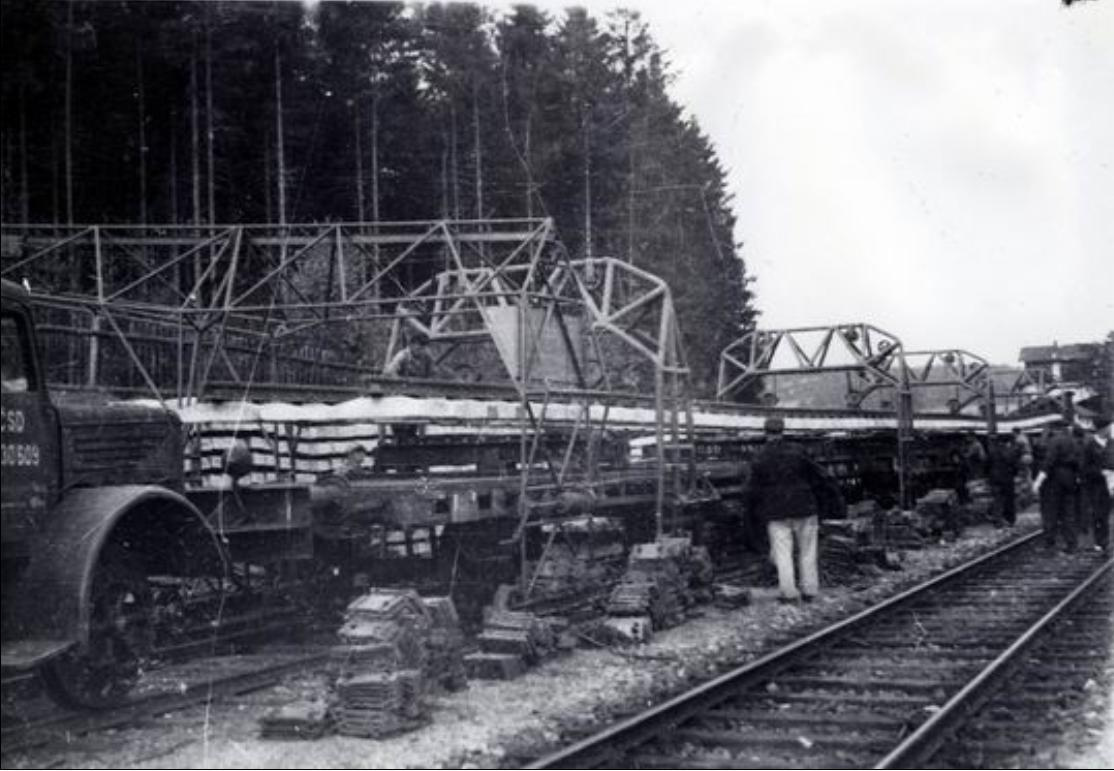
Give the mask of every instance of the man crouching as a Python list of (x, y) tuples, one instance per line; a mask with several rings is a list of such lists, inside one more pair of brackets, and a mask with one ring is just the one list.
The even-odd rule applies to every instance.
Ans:
[[(822, 471), (797, 444), (784, 440), (784, 419), (770, 416), (765, 422), (766, 443), (752, 464), (747, 496), (748, 510), (760, 522), (765, 522), (772, 556), (778, 575), (781, 602), (794, 603), (800, 600), (811, 601), (819, 592), (818, 559), (819, 514), (826, 484)], [(793, 561), (794, 539), (797, 546), (800, 580), (799, 587)]]

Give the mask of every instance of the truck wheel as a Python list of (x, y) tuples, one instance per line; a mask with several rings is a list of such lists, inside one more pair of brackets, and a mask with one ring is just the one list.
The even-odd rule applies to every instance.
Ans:
[(58, 702), (71, 707), (89, 709), (107, 708), (122, 703), (140, 676), (142, 663), (151, 650), (153, 638), (153, 607), (152, 594), (143, 571), (119, 555), (110, 553), (103, 556), (94, 579), (90, 602), (90, 627), (88, 643), (50, 661), (41, 670), (42, 679), (48, 691)]

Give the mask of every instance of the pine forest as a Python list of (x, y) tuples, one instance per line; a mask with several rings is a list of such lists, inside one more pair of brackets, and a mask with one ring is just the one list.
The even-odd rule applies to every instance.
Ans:
[(612, 11), (600, 17), (580, 8), (553, 14), (525, 5), (497, 11), (470, 4), (208, 2), (2, 1), (2, 217), (7, 223), (287, 223), (550, 217), (571, 255), (621, 258), (663, 277), (672, 286), (697, 391), (709, 392), (719, 350), (755, 320), (753, 301), (722, 165), (694, 118), (669, 95), (671, 64), (636, 11)]

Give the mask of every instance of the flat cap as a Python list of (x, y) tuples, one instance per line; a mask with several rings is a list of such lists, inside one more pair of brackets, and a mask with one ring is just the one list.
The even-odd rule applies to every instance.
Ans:
[(785, 423), (783, 418), (779, 416), (772, 416), (765, 419), (764, 427), (765, 433), (778, 434), (784, 432), (785, 427)]

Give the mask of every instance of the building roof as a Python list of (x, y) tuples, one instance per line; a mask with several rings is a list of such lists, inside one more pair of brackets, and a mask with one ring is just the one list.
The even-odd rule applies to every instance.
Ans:
[(1021, 349), (1019, 357), (1024, 364), (1037, 364), (1070, 361), (1087, 361), (1095, 355), (1096, 344), (1088, 343), (1044, 346), (1028, 346)]

